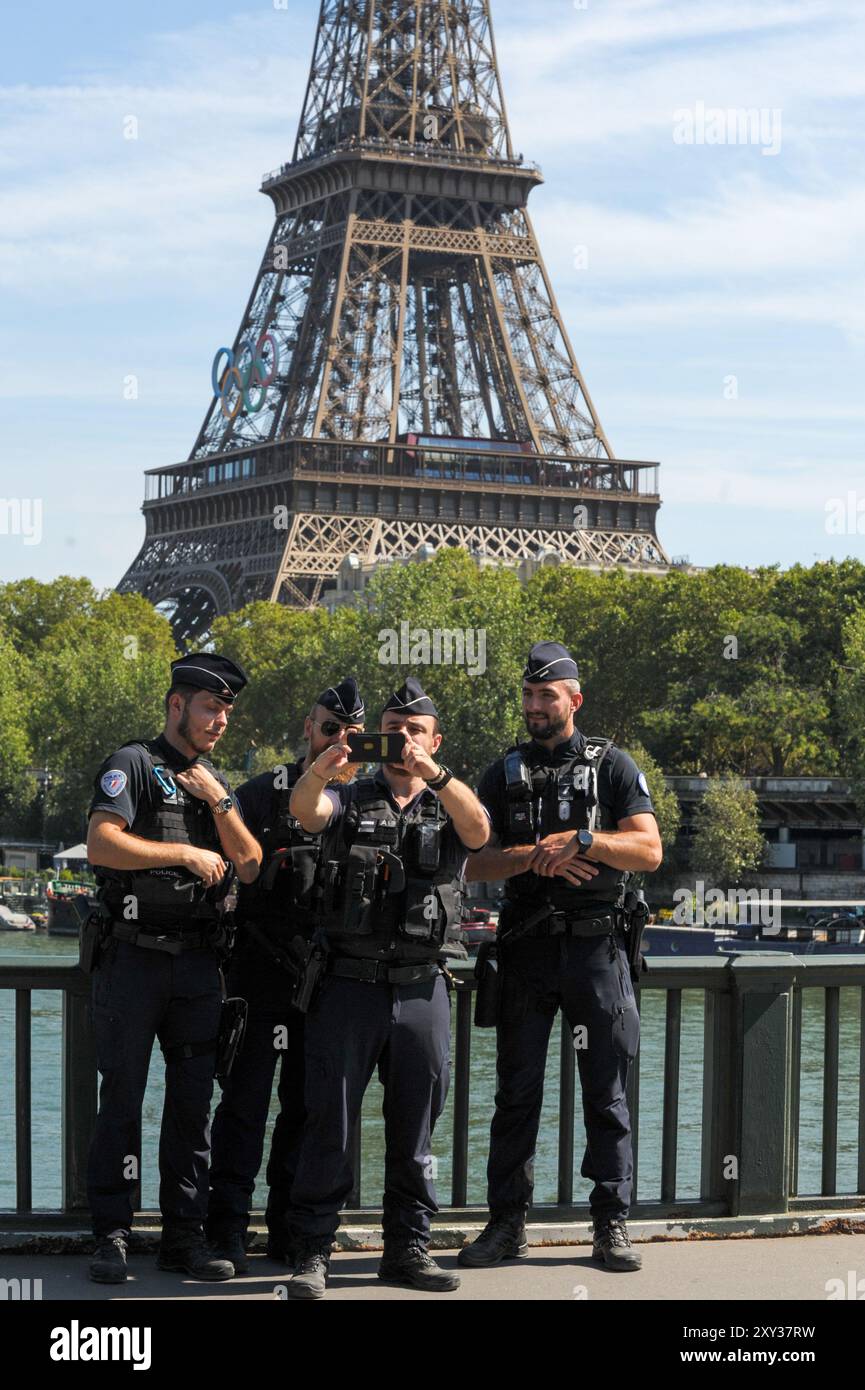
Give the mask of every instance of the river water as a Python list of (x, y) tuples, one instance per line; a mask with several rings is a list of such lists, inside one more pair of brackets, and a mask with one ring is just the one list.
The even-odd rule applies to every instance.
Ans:
[[(35, 1207), (50, 1209), (60, 1206), (61, 1137), (61, 995), (53, 991), (36, 991), (32, 998), (33, 1194)], [(641, 994), (642, 1036), (640, 1055), (639, 1198), (644, 1201), (660, 1197), (661, 1124), (665, 991), (647, 989)], [(683, 992), (677, 1198), (698, 1197), (701, 1124), (703, 997), (700, 991)], [(799, 1169), (799, 1193), (819, 1193), (823, 1078), (823, 993), (818, 989), (804, 991)], [(859, 989), (841, 990), (841, 1045), (837, 1192), (852, 1193), (856, 1190), (859, 1040)], [(485, 1195), (484, 1175), (495, 1084), (495, 1050), (492, 1030), (473, 1031), (469, 1133), (469, 1204), (483, 1205)], [(0, 1209), (14, 1208), (14, 991), (0, 989)], [(536, 1202), (555, 1202), (557, 1177), (559, 1046), (555, 1028), (550, 1053), (536, 1169)], [(162, 1099), (162, 1057), (157, 1045), (152, 1061), (143, 1115), (143, 1207), (156, 1208), (158, 1187), (157, 1148)], [(375, 1078), (367, 1093), (363, 1117), (362, 1204), (380, 1206), (383, 1165), (381, 1089)], [(77, 941), (38, 933), (1, 933), (0, 961), (36, 959), (54, 963), (68, 962), (77, 955)], [(443, 1204), (449, 1200), (451, 1176), (452, 1094), (433, 1141), (439, 1197)], [(574, 1201), (585, 1201), (590, 1186), (579, 1175), (584, 1139), (580, 1109), (577, 1105)], [(256, 1205), (264, 1205), (263, 1189), (258, 1187)]]

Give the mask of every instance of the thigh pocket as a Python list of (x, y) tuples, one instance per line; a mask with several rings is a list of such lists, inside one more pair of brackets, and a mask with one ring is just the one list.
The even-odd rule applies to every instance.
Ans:
[(632, 1060), (636, 1057), (640, 1038), (640, 1018), (635, 1004), (632, 999), (625, 998), (617, 1003), (613, 1008), (612, 1035), (614, 1048), (624, 1058)]
[(93, 1005), (92, 1013), (98, 1069), (104, 1073), (115, 1069), (123, 1062), (124, 1050), (124, 1033), (122, 1016), (114, 1009), (97, 1003)]

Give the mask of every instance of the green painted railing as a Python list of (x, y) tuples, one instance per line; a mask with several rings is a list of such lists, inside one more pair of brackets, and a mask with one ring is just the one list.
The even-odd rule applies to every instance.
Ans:
[[(801, 958), (783, 953), (749, 953), (737, 956), (652, 961), (639, 994), (658, 989), (666, 994), (660, 1201), (639, 1202), (639, 1152), (635, 1142), (635, 1216), (716, 1216), (765, 1215), (856, 1205), (865, 1200), (865, 959), (862, 955)], [(85, 1209), (87, 1151), (97, 1108), (97, 1069), (89, 1013), (89, 982), (76, 967), (30, 964), (0, 964), (0, 989), (15, 991), (15, 1116), (16, 1210), (0, 1215), (0, 1223), (51, 1228)], [(31, 1114), (31, 995), (34, 990), (62, 991), (62, 1211), (54, 1213), (32, 1210)], [(682, 991), (704, 994), (700, 1198), (677, 1198), (677, 1143), (679, 1129)], [(821, 1192), (797, 1196), (802, 1025), (802, 990), (817, 989), (824, 993), (822, 1145)], [(857, 1193), (837, 1195), (840, 988), (855, 987), (860, 996)], [(458, 968), (454, 1057), (453, 1162), (449, 1214), (466, 1209), (468, 1180), (468, 1136), (474, 983), (470, 966)], [(557, 1204), (534, 1209), (535, 1219), (580, 1217), (588, 1209), (574, 1205), (575, 1055), (569, 1030), (563, 1024), (561, 1036)], [(639, 1066), (633, 1066), (628, 1087), (634, 1135), (639, 1134)], [(356, 1191), (348, 1205), (359, 1209), (361, 1195)], [(355, 1150), (360, 1158), (360, 1126)]]

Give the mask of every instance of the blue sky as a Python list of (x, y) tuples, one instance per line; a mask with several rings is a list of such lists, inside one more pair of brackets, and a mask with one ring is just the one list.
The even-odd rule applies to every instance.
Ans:
[[(668, 552), (699, 563), (788, 564), (849, 554), (865, 559), (865, 534), (827, 532), (827, 503), (852, 491), (864, 504), (863, 441), (865, 350), (865, 120), (865, 9), (853, 0), (763, 0), (759, 3), (680, 0), (492, 0), (496, 37), (515, 148), (541, 164), (546, 181), (529, 204), (575, 349), (606, 432), (619, 456), (662, 461), (660, 534)], [(217, 346), (233, 337), (267, 239), (272, 206), (258, 191), (261, 174), (290, 158), (318, 14), (316, 0), (234, 6), (215, 0), (129, 6), (51, 1), (6, 15), (0, 67), (0, 409), (0, 498), (42, 499), (42, 538), (0, 533), (0, 579), (85, 574), (104, 587), (117, 582), (142, 543), (143, 471), (187, 457), (208, 404), (210, 363)], [(674, 114), (698, 105), (780, 112), (780, 150), (768, 155), (760, 144), (676, 143)], [(123, 139), (124, 119), (138, 120), (138, 140)], [(123, 399), (128, 377), (137, 378), (138, 399)]]

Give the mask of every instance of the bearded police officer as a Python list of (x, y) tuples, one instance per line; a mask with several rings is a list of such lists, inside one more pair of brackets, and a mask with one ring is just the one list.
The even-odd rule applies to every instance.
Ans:
[(431, 1134), (445, 1102), (449, 1078), (450, 1009), (441, 963), (459, 918), (459, 885), (467, 851), (476, 851), (488, 841), (489, 820), (474, 794), (435, 758), (442, 740), (436, 707), (417, 680), (411, 677), (384, 707), (381, 733), (405, 735), (401, 759), (386, 761), (376, 775), (335, 791), (325, 785), (349, 757), (341, 746), (322, 753), (296, 785), (291, 808), (308, 831), (326, 831), (322, 855), (322, 929), (329, 950), (326, 980), (306, 1022), (306, 1123), (291, 1200), (290, 1222), (297, 1241), (295, 1271), (286, 1288), (290, 1298), (309, 1299), (324, 1297), (332, 1242), (339, 1223), (339, 1210), (353, 1187), (351, 1144), (366, 1087), (376, 1067), (384, 1087), (385, 1142), (384, 1253), (378, 1276), (389, 1282), (432, 1291), (455, 1290), (460, 1280), (434, 1263), (428, 1254), (430, 1216), (438, 1210), (432, 1177)]
[(525, 1218), (533, 1190), (533, 1168), (549, 1039), (559, 1007), (574, 1033), (587, 1138), (581, 1175), (592, 1180), (593, 1254), (613, 1270), (638, 1270), (642, 1261), (630, 1244), (626, 1223), (632, 1189), (632, 1142), (625, 1090), (629, 1064), (638, 1051), (639, 1021), (617, 908), (629, 871), (653, 871), (661, 864), (662, 848), (646, 780), (631, 758), (604, 738), (588, 738), (574, 726), (582, 703), (577, 664), (562, 645), (545, 641), (532, 648), (522, 682), (523, 711), (530, 739), (493, 764), (483, 776), (478, 792), (493, 821), (494, 843), (469, 861), (467, 877), (474, 881), (507, 880), (498, 933), (501, 977), (497, 1061), (498, 1087), (488, 1166), (488, 1202), (491, 1220), (476, 1241), (459, 1252), (461, 1266), (490, 1266), (527, 1253)]
[[(247, 999), (249, 1008), (244, 1045), (225, 1083), (213, 1123), (208, 1234), (218, 1254), (231, 1261), (238, 1275), (249, 1271), (245, 1247), (252, 1193), (261, 1163), (275, 1068), (279, 1058), (278, 1106), (266, 1176), (269, 1191), (266, 1216), (269, 1258), (291, 1263), (285, 1220), (304, 1119), (303, 1014), (290, 1005), (301, 963), (297, 948), (312, 937), (315, 920), (314, 892), (321, 836), (307, 833), (290, 811), (290, 795), (300, 776), (326, 748), (345, 745), (348, 734), (364, 730), (364, 706), (356, 680), (349, 678), (321, 693), (303, 726), (309, 750), (301, 761), (260, 774), (236, 791), (246, 827), (258, 838), (263, 850), (262, 870), (254, 884), (240, 886), (235, 917), (239, 929), (228, 982), (229, 993)], [(333, 778), (349, 780), (357, 769), (350, 763)]]
[(227, 724), (236, 697), (248, 682), (242, 669), (226, 657), (197, 653), (173, 662), (171, 687), (165, 699), (166, 724), (158, 738), (126, 743), (101, 765), (90, 810), (87, 857), (95, 869), (105, 924), (101, 958), (93, 980), (93, 1014), (98, 1065), (102, 1076), (99, 1111), (89, 1156), (88, 1193), (98, 1250), (89, 1272), (96, 1282), (122, 1282), (126, 1277), (126, 1252), (139, 1185), (142, 1104), (154, 1038), (158, 1038), (165, 1057), (165, 1092), (159, 1154), (162, 1230), (158, 1267), (216, 1280), (233, 1277), (232, 1264), (214, 1258), (205, 1241), (210, 1105), (223, 994), (215, 946), (220, 930), (221, 905), (231, 883), (232, 864), (242, 882), (254, 880), (262, 853), (237, 812), (229, 785), (208, 760)]

